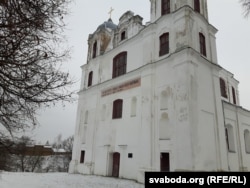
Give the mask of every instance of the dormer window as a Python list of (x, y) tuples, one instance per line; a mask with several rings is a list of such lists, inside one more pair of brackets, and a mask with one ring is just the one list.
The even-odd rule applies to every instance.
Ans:
[(92, 58), (95, 58), (97, 54), (97, 41), (95, 41), (93, 45)]
[(169, 14), (170, 12), (170, 0), (161, 0), (161, 15)]
[(126, 31), (123, 31), (121, 34), (121, 41), (126, 39)]

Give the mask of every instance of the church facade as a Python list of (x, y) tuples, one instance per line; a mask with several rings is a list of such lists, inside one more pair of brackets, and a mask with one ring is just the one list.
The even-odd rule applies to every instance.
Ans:
[(95, 32), (89, 35), (87, 63), (82, 66), (82, 81), (79, 96), (73, 153), (69, 171), (71, 173), (91, 174), (124, 178), (144, 182), (144, 171), (250, 171), (250, 112), (240, 106), (238, 86), (239, 82), (235, 79), (233, 74), (221, 67), (217, 62), (216, 37), (217, 29), (208, 22), (207, 0), (151, 0), (151, 14), (150, 21), (143, 26), (142, 22), (143, 18), (130, 11), (125, 12), (120, 18), (117, 25), (110, 19), (99, 26)]

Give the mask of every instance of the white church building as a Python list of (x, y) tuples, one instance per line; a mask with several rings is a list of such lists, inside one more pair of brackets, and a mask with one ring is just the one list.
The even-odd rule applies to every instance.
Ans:
[(87, 63), (82, 66), (82, 81), (80, 89), (72, 159), (69, 171), (71, 173), (91, 174), (105, 176), (110, 176), (135, 180), (139, 182), (144, 182), (144, 172), (149, 171), (250, 171), (250, 111), (241, 107), (239, 99), (238, 82), (231, 73), (219, 65), (217, 60), (216, 37), (217, 29), (209, 23), (208, 17), (207, 0), (151, 0), (151, 14), (150, 21), (143, 25), (141, 17), (128, 10), (121, 16), (117, 25), (110, 19), (99, 26), (95, 32), (89, 35)]

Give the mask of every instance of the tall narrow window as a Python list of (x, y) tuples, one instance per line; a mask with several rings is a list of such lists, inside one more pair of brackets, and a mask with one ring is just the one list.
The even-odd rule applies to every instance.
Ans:
[(121, 41), (124, 40), (125, 40), (126, 36), (126, 31), (123, 31), (121, 34)]
[(200, 12), (200, 0), (194, 0), (194, 11), (198, 12), (199, 14)]
[(84, 163), (85, 155), (85, 151), (83, 150), (82, 149), (80, 159), (80, 163)]
[(113, 103), (113, 111), (112, 118), (115, 119), (122, 118), (122, 114), (123, 100), (119, 99), (117, 101), (116, 99)]
[(161, 15), (169, 14), (170, 12), (170, 0), (161, 0)]
[(112, 77), (114, 78), (120, 76), (124, 74), (126, 74), (127, 58), (127, 52), (123, 52), (114, 57), (113, 62), (113, 75)]
[(232, 87), (232, 93), (233, 99), (233, 103), (236, 104), (236, 95), (234, 87)]
[(220, 86), (221, 96), (225, 98), (227, 98), (227, 95), (226, 84), (224, 80), (225, 79), (220, 78)]
[(199, 33), (200, 48), (200, 53), (205, 56), (206, 56), (206, 43), (205, 36), (201, 33)]
[(92, 57), (93, 58), (95, 58), (97, 54), (97, 42), (96, 40), (93, 46)]
[(159, 56), (161, 56), (169, 53), (169, 33), (165, 33), (161, 35), (160, 38), (160, 47)]
[(93, 72), (92, 70), (89, 74), (88, 79), (88, 87), (91, 86), (92, 86)]
[(244, 133), (245, 148), (246, 153), (250, 154), (250, 134), (249, 130), (245, 130)]

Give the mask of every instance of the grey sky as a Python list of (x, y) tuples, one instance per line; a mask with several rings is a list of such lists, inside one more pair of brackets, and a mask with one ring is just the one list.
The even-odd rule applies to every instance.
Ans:
[[(246, 20), (242, 14), (242, 9), (238, 0), (208, 0), (208, 4), (209, 22), (219, 30), (216, 36), (217, 40), (217, 47), (218, 63), (229, 71), (233, 73), (236, 79), (240, 82), (239, 87), (241, 105), (245, 108), (250, 110), (250, 89), (249, 85), (250, 77), (250, 17)], [(150, 18), (150, 0), (105, 0), (75, 0), (71, 7), (71, 14), (67, 20), (68, 24), (67, 29), (68, 45), (72, 47), (72, 59), (65, 65), (65, 69), (68, 69), (71, 75), (75, 77), (78, 81), (72, 89), (79, 90), (80, 86), (81, 72), (80, 66), (86, 63), (86, 57), (88, 48), (87, 43), (88, 35), (96, 30), (97, 27), (109, 18), (109, 13), (110, 7), (114, 8), (112, 15), (113, 22), (117, 24), (121, 15), (128, 10), (130, 10), (144, 18), (142, 23), (146, 23)], [(77, 103), (67, 105), (63, 108), (61, 105), (40, 111), (39, 120), (41, 125), (37, 127), (33, 134), (33, 139), (44, 143), (48, 140), (53, 143), (55, 137), (60, 133), (65, 138), (74, 134), (76, 117)]]

